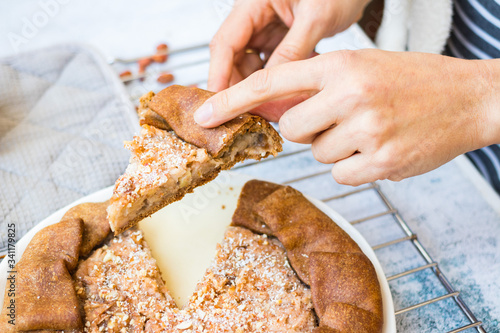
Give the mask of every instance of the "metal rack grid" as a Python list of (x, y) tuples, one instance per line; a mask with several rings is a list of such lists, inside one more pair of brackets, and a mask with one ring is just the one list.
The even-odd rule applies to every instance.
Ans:
[[(447, 333), (455, 333), (471, 329), (481, 333), (486, 333), (484, 327), (460, 296), (460, 292), (456, 290), (441, 270), (438, 263), (433, 260), (416, 235), (402, 217), (397, 208), (393, 206), (378, 184), (375, 182), (322, 199), (323, 202), (328, 203), (355, 195), (364, 192), (374, 192), (383, 203), (386, 210), (348, 221), (353, 225), (369, 222), (384, 216), (391, 216), (393, 221), (402, 231), (405, 236), (371, 246), (375, 251), (391, 247), (404, 242), (409, 242), (426, 264), (411, 268), (386, 277), (389, 283), (424, 271), (431, 271), (446, 292), (440, 296), (432, 297), (420, 302), (394, 310), (396, 318), (406, 313), (440, 302), (451, 299), (458, 310), (465, 316), (467, 323), (451, 330)], [(303, 153), (310, 152), (310, 148), (301, 148), (290, 152), (284, 151), (276, 157), (257, 162), (249, 162), (235, 166), (232, 170), (244, 170), (250, 167), (288, 158)], [(309, 181), (316, 177), (330, 174), (330, 167), (325, 170), (313, 172), (300, 177), (281, 182), (282, 184), (293, 185), (303, 181)], [(208, 58), (185, 63), (177, 64), (168, 69), (173, 72), (208, 62)], [(140, 96), (135, 89), (135, 93), (130, 93), (131, 101), (137, 105)], [(207, 81), (202, 79), (187, 83), (183, 82), (179, 84), (203, 85)], [(159, 73), (156, 71), (142, 74), (141, 79), (147, 79)], [(209, 45), (201, 45), (197, 47), (188, 48), (187, 52), (202, 48), (206, 48)], [(183, 53), (187, 50), (174, 50), (171, 54)], [(133, 62), (120, 59), (124, 63)]]

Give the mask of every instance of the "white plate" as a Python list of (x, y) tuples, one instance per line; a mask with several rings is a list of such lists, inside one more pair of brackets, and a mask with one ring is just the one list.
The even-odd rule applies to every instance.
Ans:
[[(222, 239), (225, 228), (229, 224), (242, 187), (251, 177), (230, 172), (222, 172), (217, 179), (197, 189), (180, 201), (168, 206), (141, 222), (140, 226), (143, 231), (161, 270), (167, 286), (178, 303), (183, 303), (185, 299), (194, 289), (196, 282), (200, 279), (215, 253), (215, 244)], [(384, 313), (384, 333), (392, 333), (396, 331), (394, 308), (389, 286), (381, 266), (373, 250), (357, 230), (339, 214), (322, 202), (307, 195), (309, 200), (336, 222), (357, 243), (373, 264), (377, 273), (382, 292)], [(21, 256), (33, 236), (44, 227), (58, 222), (69, 208), (84, 202), (98, 202), (108, 200), (112, 193), (112, 187), (108, 187), (85, 197), (59, 210), (39, 223), (17, 242), (16, 249), (17, 259)], [(4, 290), (7, 276), (7, 261), (3, 260), (0, 265), (0, 290)], [(177, 254), (174, 256), (165, 256), (161, 254), (166, 251)], [(3, 291), (0, 295), (0, 304), (3, 304)], [(190, 243), (178, 240), (190, 239)], [(174, 271), (176, 274), (167, 274)]]

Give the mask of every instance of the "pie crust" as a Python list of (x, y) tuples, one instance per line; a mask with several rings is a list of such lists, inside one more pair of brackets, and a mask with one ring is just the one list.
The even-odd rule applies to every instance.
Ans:
[[(10, 295), (7, 287), (5, 292), (4, 303), (0, 317), (0, 332), (37, 331), (50, 331), (81, 332), (83, 322), (80, 311), (80, 303), (74, 289), (71, 273), (75, 270), (79, 258), (84, 257), (89, 254), (92, 249), (103, 241), (109, 235), (110, 229), (106, 216), (106, 209), (108, 201), (101, 203), (85, 203), (74, 207), (66, 212), (60, 222), (46, 227), (41, 230), (33, 237), (15, 268), (16, 282), (15, 296)], [(7, 300), (15, 300), (16, 313), (15, 326), (9, 323), (10, 318)]]
[[(383, 310), (381, 290), (375, 269), (370, 261), (348, 234), (299, 192), (291, 187), (255, 180), (245, 183), (231, 224), (235, 226), (240, 225), (278, 238), (286, 249), (289, 261), (300, 279), (311, 288), (314, 307), (320, 320), (321, 330), (327, 332), (381, 332), (383, 325)], [(263, 224), (269, 229), (263, 228)]]

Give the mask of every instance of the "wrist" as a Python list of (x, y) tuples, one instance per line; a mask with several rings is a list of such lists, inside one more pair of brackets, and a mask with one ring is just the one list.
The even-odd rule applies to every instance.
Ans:
[(480, 124), (480, 131), (479, 133), (482, 138), (482, 146), (487, 146), (493, 144), (500, 144), (500, 59), (493, 59), (491, 60), (482, 60), (474, 61), (480, 69), (478, 77), (479, 83), (479, 87), (483, 90), (480, 95), (481, 99), (479, 111), (481, 115)]

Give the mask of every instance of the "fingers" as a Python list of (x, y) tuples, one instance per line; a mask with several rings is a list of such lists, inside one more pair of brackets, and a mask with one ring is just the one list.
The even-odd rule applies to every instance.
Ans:
[(281, 42), (276, 48), (267, 62), (266, 67), (270, 67), (287, 62), (306, 59), (310, 57), (319, 41), (321, 40), (322, 36), (317, 29), (312, 29), (312, 25), (316, 22), (298, 17), (297, 17), (290, 28), (289, 32), (285, 36)]
[(320, 92), (314, 96), (290, 109), (281, 117), (279, 124), (281, 134), (288, 140), (299, 143), (310, 143), (320, 134), (338, 123), (337, 112), (328, 105), (325, 100), (325, 94)]
[(290, 29), (280, 21), (275, 21), (277, 22), (272, 22), (260, 31), (255, 33), (248, 45), (250, 47), (261, 51), (264, 55), (264, 59), (268, 60), (272, 53), (281, 42)]
[(241, 74), (242, 78), (246, 78), (247, 77), (256, 71), (263, 68), (264, 63), (262, 59), (260, 58), (259, 54), (251, 53), (244, 53), (241, 58), (241, 59), (238, 60), (237, 69), (240, 74)]
[(373, 166), (367, 155), (358, 153), (353, 155), (334, 164), (332, 170), (332, 177), (340, 184), (355, 186), (357, 186), (381, 179), (379, 176), (379, 170)]
[(211, 47), (211, 55), (210, 60), (208, 81), (207, 86), (208, 90), (217, 92), (228, 87), (230, 79), (232, 75), (232, 71), (234, 55), (233, 50), (229, 47), (220, 47)]
[(210, 44), (210, 61), (209, 72), (208, 89), (212, 91), (219, 91), (228, 87), (234, 62), (235, 53), (243, 50), (251, 38), (254, 30), (254, 26), (250, 11), (243, 6), (236, 6), (223, 23)]
[[(234, 7), (227, 19), (223, 23), (211, 42), (210, 49), (211, 57), (209, 70), (208, 89), (216, 92), (228, 88), (233, 80), (232, 70), (233, 72), (237, 53), (242, 53), (247, 46), (257, 48), (264, 53), (268, 61), (266, 66), (270, 67), (287, 62), (309, 58), (314, 51), (315, 46), (325, 34), (324, 27), (316, 18), (325, 15), (318, 14), (318, 8), (298, 9), (296, 18), (290, 8), (273, 8), (268, 1), (243, 1)], [(278, 15), (282, 21), (277, 19)]]
[(311, 93), (305, 93), (299, 94), (290, 98), (274, 101), (268, 102), (261, 105), (251, 110), (250, 113), (254, 114), (259, 115), (269, 121), (278, 122), (284, 113), (293, 107), (311, 97)]
[(273, 68), (260, 70), (252, 74), (248, 78), (233, 86), (215, 95), (208, 100), (195, 112), (194, 117), (197, 123), (205, 127), (214, 127), (223, 123), (243, 113), (251, 110), (264, 103), (281, 99), (285, 99), (300, 95), (308, 91), (317, 91), (321, 82), (321, 78), (322, 72), (316, 61), (312, 60), (301, 61), (284, 64)]
[(351, 126), (342, 122), (339, 125), (325, 131), (317, 136), (312, 143), (311, 149), (315, 159), (322, 163), (328, 164), (337, 162), (353, 155), (360, 150), (359, 144), (353, 136)]

